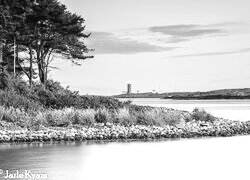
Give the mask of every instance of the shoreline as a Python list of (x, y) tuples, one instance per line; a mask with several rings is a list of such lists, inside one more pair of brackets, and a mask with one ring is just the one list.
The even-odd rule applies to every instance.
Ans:
[(172, 139), (210, 137), (227, 137), (239, 135), (250, 135), (250, 121), (231, 121), (222, 119), (218, 119), (213, 122), (197, 121), (184, 122), (173, 126), (167, 125), (163, 127), (157, 126), (136, 125), (126, 126), (116, 124), (106, 123), (108, 124), (99, 123), (95, 125), (90, 127), (82, 126), (69, 127), (65, 128), (61, 127), (45, 127), (40, 130), (32, 130), (24, 129), (12, 130), (10, 129), (0, 130), (0, 144), (5, 143), (28, 142), (41, 142), (74, 141), (83, 141), (96, 140), (100, 141), (111, 140), (147, 140), (168, 139)]

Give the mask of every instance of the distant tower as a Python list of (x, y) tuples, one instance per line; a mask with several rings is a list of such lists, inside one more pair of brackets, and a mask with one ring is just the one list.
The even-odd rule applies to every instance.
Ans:
[(127, 84), (127, 94), (131, 94), (131, 84), (129, 84), (131, 83)]

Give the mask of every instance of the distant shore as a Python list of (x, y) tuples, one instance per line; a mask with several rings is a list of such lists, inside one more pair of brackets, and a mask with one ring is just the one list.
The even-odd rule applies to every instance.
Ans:
[(124, 94), (113, 96), (116, 98), (158, 98), (165, 99), (184, 100), (206, 100), (227, 99), (250, 99), (250, 88), (246, 88), (242, 89), (228, 89), (216, 90), (204, 92), (180, 92), (160, 93), (154, 93), (150, 92), (146, 93), (138, 93)]

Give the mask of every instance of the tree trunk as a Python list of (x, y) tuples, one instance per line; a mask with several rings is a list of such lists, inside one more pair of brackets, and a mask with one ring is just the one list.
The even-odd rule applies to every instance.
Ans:
[(42, 60), (38, 63), (39, 77), (41, 84), (43, 84), (45, 89), (46, 89), (46, 81), (44, 69), (43, 65)]
[(45, 72), (46, 74), (45, 69), (45, 60), (44, 60), (46, 56), (45, 55), (43, 47), (43, 43), (42, 43), (39, 48), (37, 52), (37, 60), (38, 66), (39, 78), (42, 85), (43, 83), (45, 90), (46, 88), (46, 77)]
[(29, 62), (30, 60), (29, 64), (30, 62), (29, 73), (29, 78), (28, 76), (29, 80), (29, 84), (31, 87), (32, 83), (33, 73), (32, 74), (33, 68), (33, 61), (32, 50), (30, 46), (29, 48), (29, 53), (30, 57)]

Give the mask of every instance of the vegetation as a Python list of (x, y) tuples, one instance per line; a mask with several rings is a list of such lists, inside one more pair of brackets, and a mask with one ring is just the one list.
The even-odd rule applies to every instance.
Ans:
[[(112, 138), (121, 136), (136, 137), (160, 136), (161, 131), (170, 132), (170, 137), (178, 131), (178, 124), (196, 121), (198, 125), (200, 121), (212, 122), (216, 119), (208, 113), (203, 110), (196, 109), (191, 113), (165, 108), (156, 108), (132, 105), (129, 101), (125, 102), (121, 102), (114, 98), (98, 96), (81, 96), (78, 92), (70, 90), (61, 86), (59, 82), (48, 79), (48, 73), (51, 68), (50, 64), (55, 56), (68, 59), (73, 63), (79, 65), (82, 60), (93, 57), (86, 54), (90, 51), (83, 42), (90, 34), (85, 33), (84, 19), (80, 16), (73, 13), (69, 12), (65, 6), (57, 0), (17, 0), (13, 1), (5, 0), (0, 0), (0, 52), (1, 56), (0, 63), (0, 127), (6, 127), (8, 123), (15, 127), (23, 129), (34, 130), (69, 127), (89, 128), (89, 139), (93, 138), (93, 133), (91, 127), (97, 128), (100, 138), (107, 136)], [(2, 137), (0, 130), (0, 140), (9, 141), (13, 138), (10, 134), (6, 135), (6, 128)], [(109, 127), (109, 135), (105, 135), (98, 127)], [(169, 126), (176, 129), (173, 133)], [(16, 66), (12, 61), (15, 56)], [(27, 135), (31, 140), (34, 135)], [(150, 133), (147, 129), (145, 132), (145, 127), (150, 128)], [(113, 127), (119, 129), (114, 131)], [(18, 135), (16, 141), (21, 136)], [(46, 140), (51, 138), (44, 137)], [(137, 128), (128, 128), (133, 126)]]
[(171, 109), (161, 108), (156, 108), (145, 106), (139, 106), (130, 104), (130, 102), (121, 102), (113, 98), (98, 96), (82, 96), (75, 92), (70, 91), (68, 88), (63, 88), (58, 81), (48, 80), (46, 90), (42, 84), (36, 84), (30, 86), (20, 78), (13, 78), (10, 74), (3, 74), (0, 77), (0, 121), (9, 122), (21, 127), (25, 127), (30, 129), (39, 129), (42, 127), (59, 127), (82, 126), (93, 126), (97, 123), (108, 124), (106, 123), (119, 124), (125, 126), (137, 125), (154, 126), (159, 126), (163, 127), (167, 125), (174, 126), (182, 122), (199, 121), (213, 122), (216, 118), (203, 110), (197, 108), (191, 113), (179, 111)]
[(116, 124), (120, 124), (125, 126), (138, 125), (154, 125), (158, 126), (173, 125), (177, 124), (181, 121), (180, 113), (173, 111), (165, 110), (157, 108), (153, 111), (146, 110), (144, 113), (140, 112), (134, 112), (129, 109), (129, 107), (113, 110), (105, 108), (97, 109), (80, 109), (68, 108), (57, 110), (52, 110), (46, 109), (42, 111), (26, 111), (16, 108), (11, 107), (7, 108), (0, 105), (0, 121), (4, 121), (13, 123), (21, 127), (32, 128), (38, 129), (41, 127), (67, 127), (76, 125), (87, 126), (94, 126), (95, 123), (102, 123), (106, 124), (109, 123)]
[(192, 119), (197, 120), (209, 122), (212, 122), (216, 120), (216, 118), (209, 113), (208, 113), (203, 109), (195, 108), (192, 113), (191, 115)]
[[(45, 89), (43, 85), (39, 84), (35, 84), (32, 86), (28, 86), (25, 81), (19, 78), (12, 78), (9, 74), (0, 77), (0, 93), (0, 105), (7, 107), (12, 107), (27, 110), (57, 109), (70, 108), (70, 107), (78, 109), (86, 109), (91, 108), (96, 109), (104, 107), (108, 109), (115, 109), (124, 107), (130, 104), (130, 102), (121, 102), (116, 99), (107, 97), (99, 96), (82, 96), (77, 93), (79, 92), (72, 92), (67, 88), (63, 88), (60, 83), (52, 80), (49, 80), (47, 84), (47, 89)], [(6, 81), (8, 83), (1, 83)]]
[(85, 54), (89, 52), (89, 50), (84, 43), (84, 39), (88, 38), (90, 34), (84, 33), (85, 27), (83, 17), (68, 11), (65, 5), (64, 5), (57, 0), (17, 0), (13, 1), (5, 0), (0, 0), (0, 33), (1, 31), (0, 40), (0, 46), (1, 54), (3, 54), (3, 60), (8, 66), (7, 70), (13, 72), (14, 68), (13, 63), (13, 56), (16, 56), (17, 65), (15, 70), (20, 74), (27, 76), (30, 85), (32, 85), (34, 79), (38, 78), (41, 84), (43, 84), (46, 88), (48, 73), (51, 68), (50, 64), (53, 60), (55, 56), (68, 59), (75, 64), (80, 65), (81, 61), (87, 58), (91, 58), (94, 57)]

